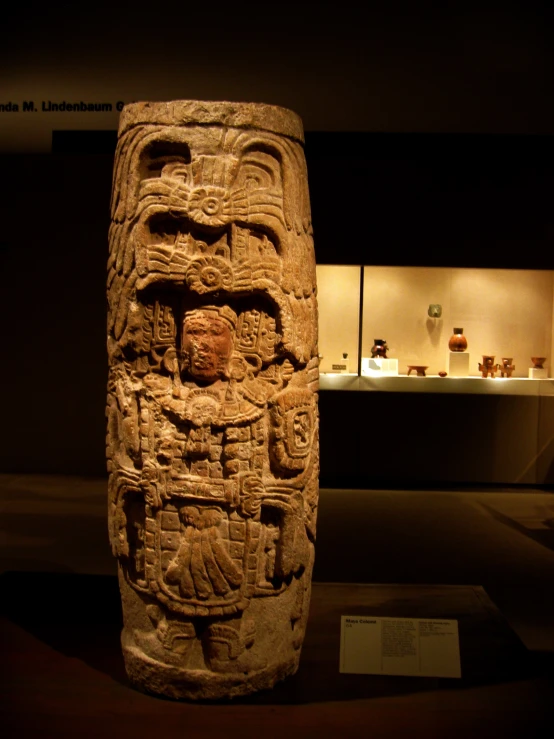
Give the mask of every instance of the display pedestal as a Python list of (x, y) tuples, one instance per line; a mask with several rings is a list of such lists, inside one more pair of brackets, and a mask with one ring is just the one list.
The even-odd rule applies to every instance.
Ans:
[[(72, 573), (9, 573), (3, 576), (2, 587), (10, 617), (3, 620), (3, 661), (8, 679), (1, 698), (4, 737), (118, 737), (172, 736), (185, 725), (188, 739), (216, 736), (257, 736), (261, 731), (268, 739), (380, 735), (389, 738), (413, 736), (435, 739), (466, 737), (548, 736), (548, 732), (534, 733), (538, 723), (552, 716), (549, 684), (534, 688), (529, 678), (528, 653), (481, 586), (354, 584), (314, 583), (308, 626), (298, 673), (268, 691), (229, 702), (205, 704), (160, 700), (131, 689), (125, 676), (119, 646), (120, 612), (116, 577), (77, 576)], [(339, 674), (340, 615), (458, 619), (463, 679)], [(52, 602), (56, 609), (46, 618), (35, 610), (36, 602)], [(511, 733), (514, 717), (525, 717), (525, 730), (518, 724), (518, 734)]]
[(529, 379), (548, 379), (548, 370), (545, 368), (529, 368)]
[(362, 357), (361, 374), (364, 376), (398, 376), (398, 359), (376, 357), (374, 358)]
[(470, 356), (468, 352), (451, 352), (449, 351), (447, 355), (447, 371), (450, 376), (455, 377), (469, 377), (469, 372)]

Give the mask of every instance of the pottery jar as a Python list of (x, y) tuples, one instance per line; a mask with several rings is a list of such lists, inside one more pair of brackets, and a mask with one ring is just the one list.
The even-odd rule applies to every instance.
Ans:
[(463, 333), (463, 328), (453, 328), (453, 334), (448, 342), (449, 350), (453, 352), (462, 352), (466, 351), (467, 347), (467, 340)]

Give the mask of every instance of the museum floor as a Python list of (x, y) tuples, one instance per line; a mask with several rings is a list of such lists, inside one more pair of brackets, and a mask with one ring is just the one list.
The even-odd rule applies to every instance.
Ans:
[[(550, 735), (554, 717), (554, 493), (540, 489), (321, 490), (312, 610), (299, 674), (269, 693), (226, 703), (196, 705), (170, 702), (135, 692), (126, 682), (118, 644), (120, 617), (115, 567), (107, 544), (105, 480), (48, 476), (0, 475), (0, 558), (3, 610), (0, 736), (5, 737), (190, 737), (311, 736), (424, 737), (529, 737)], [(473, 655), (461, 680), (349, 675), (339, 675), (337, 619), (358, 604), (369, 615), (444, 617), (457, 611), (469, 637), (462, 645), (462, 665), (468, 648)], [(482, 609), (469, 605), (474, 594), (483, 591), (488, 602)]]

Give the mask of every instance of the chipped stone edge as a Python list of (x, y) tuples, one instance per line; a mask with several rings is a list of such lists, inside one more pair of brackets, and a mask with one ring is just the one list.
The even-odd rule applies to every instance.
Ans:
[(188, 669), (162, 663), (146, 655), (135, 646), (123, 643), (123, 653), (127, 675), (131, 684), (140, 691), (155, 696), (164, 696), (171, 699), (196, 701), (201, 700), (224, 700), (251, 695), (260, 691), (273, 689), (276, 684), (295, 674), (299, 667), (301, 651), (297, 650), (294, 655), (287, 660), (250, 673), (219, 674), (205, 670)]
[(295, 112), (283, 107), (262, 103), (215, 101), (179, 100), (166, 102), (136, 102), (125, 105), (120, 116), (118, 136), (120, 137), (131, 128), (141, 125), (192, 125), (220, 125), (237, 128), (262, 130), (289, 137), (304, 145), (304, 134), (302, 120)]

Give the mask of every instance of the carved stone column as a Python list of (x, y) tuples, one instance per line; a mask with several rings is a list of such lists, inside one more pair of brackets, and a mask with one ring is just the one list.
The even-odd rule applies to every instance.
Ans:
[(114, 173), (108, 271), (108, 416), (109, 521), (111, 544), (118, 561), (124, 620), (122, 643), (128, 676), (139, 689), (178, 698), (204, 699), (236, 696), (267, 688), (296, 671), (308, 615), (318, 499), (318, 368), (315, 264), (301, 120), (289, 110), (261, 104), (181, 101), (130, 104), (122, 111)]

